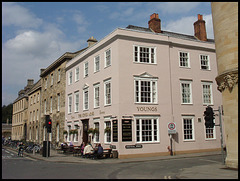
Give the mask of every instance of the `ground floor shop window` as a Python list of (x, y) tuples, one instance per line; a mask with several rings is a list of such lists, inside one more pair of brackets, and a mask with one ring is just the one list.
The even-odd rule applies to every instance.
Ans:
[(75, 131), (73, 135), (74, 139), (73, 137), (74, 142), (78, 142), (78, 125), (74, 125), (74, 126)]
[(122, 141), (132, 141), (132, 120), (122, 120)]
[(71, 127), (72, 126), (68, 125), (68, 131), (67, 142), (70, 142), (70, 135), (71, 137), (70, 133)]
[[(111, 131), (110, 132), (108, 131), (106, 132), (105, 133), (105, 141), (106, 143), (110, 143), (111, 141)], [(106, 128), (110, 128), (111, 129), (111, 122), (110, 121), (106, 121), (105, 124), (105, 131), (106, 129)]]
[(97, 143), (100, 141), (99, 138), (99, 126), (99, 122), (95, 122), (97, 123), (94, 123), (94, 129), (97, 130), (98, 130), (98, 131), (95, 132), (94, 137), (94, 142), (98, 142)]
[(141, 118), (136, 118), (136, 141), (139, 142), (155, 142), (159, 141), (159, 127), (158, 123), (159, 118), (143, 117)]

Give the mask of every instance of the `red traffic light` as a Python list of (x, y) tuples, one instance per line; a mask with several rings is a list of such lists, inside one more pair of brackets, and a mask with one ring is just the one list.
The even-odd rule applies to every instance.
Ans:
[(51, 125), (51, 121), (49, 121), (48, 124)]

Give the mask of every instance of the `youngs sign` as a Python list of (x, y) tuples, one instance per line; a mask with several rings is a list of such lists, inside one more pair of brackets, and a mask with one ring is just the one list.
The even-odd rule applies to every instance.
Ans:
[(140, 112), (157, 112), (157, 107), (152, 106), (154, 107), (148, 107), (140, 106), (142, 107), (137, 107), (137, 110)]

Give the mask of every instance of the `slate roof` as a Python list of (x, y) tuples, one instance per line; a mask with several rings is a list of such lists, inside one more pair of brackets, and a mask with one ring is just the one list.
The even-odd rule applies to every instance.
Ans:
[[(163, 29), (161, 33), (158, 34), (168, 35), (167, 36), (183, 39), (188, 39), (190, 40), (201, 41), (199, 40), (194, 36), (184, 34), (176, 33), (167, 31), (163, 31)], [(135, 30), (144, 32), (148, 32), (155, 33), (149, 28), (142, 27), (131, 25), (129, 25), (125, 28), (128, 29)], [(207, 42), (214, 43), (214, 39), (207, 39)]]

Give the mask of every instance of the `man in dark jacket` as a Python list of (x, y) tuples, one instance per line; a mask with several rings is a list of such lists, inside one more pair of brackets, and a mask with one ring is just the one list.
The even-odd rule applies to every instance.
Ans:
[(102, 156), (103, 152), (103, 148), (100, 143), (98, 146), (98, 149), (97, 158), (100, 158)]

